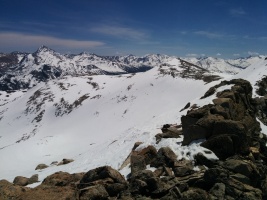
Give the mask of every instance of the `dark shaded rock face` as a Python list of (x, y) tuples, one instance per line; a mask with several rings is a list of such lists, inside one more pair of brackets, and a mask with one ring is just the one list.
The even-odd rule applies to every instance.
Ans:
[(223, 81), (219, 84), (211, 88), (203, 97), (204, 98), (212, 94), (215, 94), (217, 88), (227, 85), (233, 85), (230, 90), (225, 90), (216, 94), (217, 98), (213, 100), (214, 105), (210, 104), (195, 110), (189, 110), (186, 116), (181, 117), (184, 138), (183, 145), (187, 145), (197, 139), (206, 139), (206, 141), (202, 143), (202, 146), (211, 150), (221, 159), (225, 159), (236, 154), (245, 155), (249, 155), (249, 147), (260, 147), (260, 142), (258, 138), (261, 129), (259, 123), (256, 119), (256, 115), (255, 102), (252, 98), (252, 88), (249, 82), (241, 79), (235, 79), (230, 81)]
[(47, 65), (43, 65), (42, 70), (38, 71), (32, 71), (31, 73), (37, 80), (42, 81), (46, 81), (48, 80), (57, 78), (61, 76), (62, 72), (63, 71), (59, 68), (52, 66)]
[(0, 90), (3, 91), (9, 91), (18, 90), (23, 88), (27, 88), (29, 87), (29, 83), (23, 82), (15, 79), (16, 76), (11, 74), (2, 74), (4, 75), (0, 75), (1, 78), (0, 83)]
[(263, 124), (266, 125), (267, 125), (267, 96), (263, 96), (265, 97), (258, 97), (254, 99), (257, 112), (256, 114), (258, 118), (259, 119), (260, 119)]
[(259, 87), (258, 88), (256, 91), (257, 94), (261, 96), (265, 96), (267, 93), (267, 76), (265, 76), (255, 84)]

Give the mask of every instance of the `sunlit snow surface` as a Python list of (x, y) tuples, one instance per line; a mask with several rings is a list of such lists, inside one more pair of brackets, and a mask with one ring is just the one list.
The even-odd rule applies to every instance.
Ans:
[[(178, 77), (164, 76), (160, 75), (157, 66), (151, 70), (133, 75), (109, 76), (102, 75), (94, 76), (72, 77), (68, 76), (58, 80), (53, 80), (46, 83), (41, 83), (26, 92), (20, 91), (9, 94), (1, 91), (0, 110), (0, 155), (1, 159), (0, 172), (0, 179), (6, 179), (13, 182), (14, 177), (19, 175), (29, 177), (34, 174), (38, 173), (40, 182), (47, 176), (57, 171), (65, 171), (70, 173), (83, 172), (104, 165), (109, 165), (118, 170), (129, 154), (135, 142), (143, 142), (139, 149), (153, 144), (157, 149), (164, 146), (168, 146), (173, 149), (179, 159), (192, 159), (194, 154), (201, 152), (210, 158), (217, 159), (214, 154), (207, 153), (207, 150), (199, 146), (201, 141), (196, 141), (188, 146), (181, 146), (182, 138), (176, 139), (164, 139), (156, 145), (155, 135), (160, 132), (162, 125), (168, 123), (179, 124), (181, 116), (186, 114), (187, 110), (179, 112), (188, 102), (201, 106), (212, 102), (212, 97), (200, 100), (201, 96), (212, 86), (219, 83), (220, 81), (207, 84), (200, 80), (184, 79)], [(70, 164), (59, 166), (51, 166), (47, 169), (35, 171), (37, 164), (44, 163), (48, 165), (54, 161), (60, 161), (64, 158), (71, 158), (76, 160)], [(250, 71), (251, 66), (244, 71), (242, 77), (253, 80), (252, 73), (258, 74), (266, 68), (266, 61), (262, 60), (257, 66), (260, 72)], [(125, 177), (129, 172), (129, 166), (120, 171)], [(87, 98), (75, 107), (75, 101), (83, 97)], [(38, 117), (43, 110), (42, 120), (38, 122)], [(62, 102), (62, 98), (68, 103), (64, 106)], [(30, 138), (21, 141), (22, 136)], [(68, 105), (72, 105), (72, 109), (69, 109)], [(174, 64), (178, 61), (169, 61)], [(218, 88), (219, 91), (227, 88)], [(228, 74), (226, 79), (230, 79)]]

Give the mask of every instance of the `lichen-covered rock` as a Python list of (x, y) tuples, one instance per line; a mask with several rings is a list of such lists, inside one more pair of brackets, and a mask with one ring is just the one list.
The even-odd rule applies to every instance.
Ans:
[(53, 163), (52, 161), (50, 165), (57, 165), (58, 163), (58, 161), (53, 161)]
[(176, 162), (173, 168), (174, 175), (177, 177), (181, 177), (189, 175), (194, 173), (192, 161), (186, 160), (183, 160)]
[(72, 185), (79, 181), (82, 177), (83, 177), (84, 173), (78, 173), (70, 174), (66, 172), (60, 172), (62, 171), (58, 172), (57, 172), (47, 177), (43, 180), (42, 185), (51, 186), (62, 186), (60, 187)]
[(93, 185), (95, 186), (90, 186), (85, 188), (80, 191), (79, 200), (89, 200), (87, 199), (94, 200), (107, 200), (109, 196), (109, 195), (104, 186), (100, 185)]
[(38, 164), (35, 169), (35, 170), (39, 170), (44, 169), (50, 166), (46, 165), (47, 164)]
[(44, 200), (67, 200), (65, 199), (72, 200), (76, 200), (75, 195), (75, 189), (69, 186), (62, 187), (54, 186), (41, 185), (34, 188), (32, 188), (21, 194), (19, 196), (16, 200), (39, 200), (37, 199)]
[(151, 145), (150, 145), (145, 148), (141, 150), (136, 152), (139, 156), (140, 155), (144, 156), (146, 166), (147, 165), (149, 165), (155, 158), (157, 154), (157, 151), (155, 147)]
[(218, 183), (214, 184), (214, 185), (209, 192), (211, 196), (211, 200), (212, 199), (216, 200), (215, 199), (221, 200), (220, 199), (222, 200), (225, 199), (225, 184), (221, 183)]
[(190, 188), (190, 189), (183, 193), (182, 192), (182, 196), (181, 200), (210, 200), (210, 197), (208, 193), (204, 190), (196, 188)]
[(6, 180), (0, 180), (0, 198), (1, 200), (5, 200), (18, 199), (18, 197), (27, 191), (31, 189), (24, 187), (16, 185), (15, 185), (11, 183)]
[(145, 156), (136, 154), (137, 153), (133, 153), (131, 156), (131, 175), (133, 175), (137, 173), (139, 171), (146, 169), (146, 167)]
[(63, 165), (70, 163), (74, 161), (73, 159), (68, 159), (64, 158), (62, 161), (57, 164), (58, 166)]
[(28, 178), (22, 176), (18, 176), (14, 178), (16, 179), (13, 180), (13, 182), (15, 185), (24, 186), (28, 185)]
[(162, 166), (173, 167), (177, 161), (177, 155), (172, 151), (170, 147), (163, 147), (158, 150), (156, 158), (151, 162), (151, 166), (154, 167), (158, 167)]
[(38, 182), (38, 174), (35, 174), (31, 176), (28, 180), (28, 184), (32, 184)]
[(102, 166), (104, 167), (99, 167), (95, 169), (93, 169), (89, 171), (85, 174), (84, 175), (80, 181), (80, 183), (78, 186), (79, 190), (80, 189), (87, 187), (90, 183), (92, 186), (93, 182), (102, 181), (102, 182), (106, 180), (109, 182), (107, 183), (116, 183), (127, 184), (126, 180), (124, 178), (118, 171), (114, 169), (109, 166)]
[(162, 130), (162, 133), (160, 133), (155, 136), (156, 138), (157, 143), (159, 143), (160, 142), (162, 138), (180, 138), (182, 134), (181, 125), (178, 126), (176, 125), (165, 124), (161, 130)]

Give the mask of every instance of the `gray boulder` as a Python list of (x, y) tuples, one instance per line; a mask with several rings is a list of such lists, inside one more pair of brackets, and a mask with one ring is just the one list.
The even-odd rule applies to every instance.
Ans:
[(35, 169), (36, 170), (41, 170), (46, 168), (49, 167), (48, 165), (44, 164), (38, 164)]
[(24, 186), (28, 185), (28, 178), (22, 176), (18, 176), (14, 178), (16, 179), (13, 180), (13, 182), (15, 185)]

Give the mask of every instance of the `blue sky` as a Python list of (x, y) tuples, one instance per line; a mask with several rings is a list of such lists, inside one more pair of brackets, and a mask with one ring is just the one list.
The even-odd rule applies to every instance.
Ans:
[(128, 54), (141, 55), (156, 53), (179, 56), (202, 56), (200, 55), (228, 58), (242, 57), (252, 55), (267, 54), (267, 0), (227, 0), (223, 1), (217, 0), (23, 0), (0, 0), (0, 52), (22, 51), (33, 52), (41, 45), (45, 45), (61, 53), (79, 53), (84, 51), (104, 55), (124, 55)]

